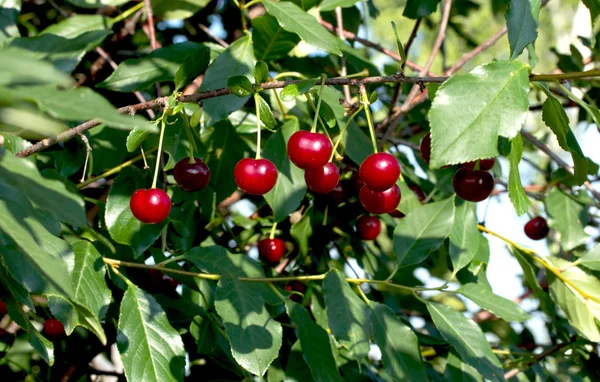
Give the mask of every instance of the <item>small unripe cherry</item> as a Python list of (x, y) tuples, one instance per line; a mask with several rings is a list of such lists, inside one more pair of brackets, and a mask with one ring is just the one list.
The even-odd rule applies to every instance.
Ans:
[(379, 219), (373, 216), (363, 215), (357, 219), (356, 226), (357, 231), (362, 240), (375, 240), (379, 235), (381, 231), (381, 223)]
[(65, 333), (63, 324), (58, 320), (53, 318), (49, 319), (44, 322), (44, 331), (48, 337), (58, 337), (64, 335)]
[(539, 240), (543, 239), (547, 236), (549, 232), (549, 228), (546, 220), (542, 217), (539, 216), (532, 219), (524, 226), (524, 230), (526, 235), (533, 240)]

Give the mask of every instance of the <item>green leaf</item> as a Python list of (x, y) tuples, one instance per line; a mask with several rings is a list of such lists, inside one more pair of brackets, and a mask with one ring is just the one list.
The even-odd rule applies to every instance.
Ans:
[(429, 380), (427, 373), (422, 360), (417, 337), (413, 331), (398, 318), (390, 308), (383, 304), (372, 302), (370, 304), (372, 311), (370, 318), (373, 327), (375, 340), (381, 351), (384, 365), (388, 374), (396, 381), (412, 381), (419, 382)]
[(301, 39), (294, 33), (287, 32), (279, 24), (276, 18), (268, 14), (252, 19), (252, 25), (254, 44), (254, 50), (257, 59), (265, 61), (277, 60), (286, 56), (298, 43)]
[(268, 13), (275, 17), (283, 29), (295, 33), (307, 43), (321, 50), (340, 56), (343, 56), (333, 35), (328, 32), (312, 15), (310, 15), (293, 3), (289, 2), (275, 2), (268, 0), (262, 1)]
[(272, 130), (277, 127), (277, 123), (268, 104), (259, 94), (255, 99), (258, 101), (259, 111), (259, 116), (261, 121), (267, 128)]
[(537, 30), (537, 22), (541, 5), (541, 0), (510, 0), (506, 17), (506, 23), (508, 31), (508, 37), (510, 46), (511, 60), (515, 59), (521, 54), (525, 47), (536, 40), (538, 35)]
[(309, 239), (313, 233), (313, 229), (311, 223), (311, 219), (309, 214), (305, 214), (300, 221), (291, 226), (290, 233), (291, 235), (298, 243), (300, 254), (307, 257), (309, 248)]
[[(167, 124), (164, 135), (163, 150), (169, 154), (169, 159), (163, 168), (163, 171), (171, 170), (177, 162), (184, 158), (189, 158), (190, 146), (194, 148), (195, 156), (199, 157), (203, 157), (205, 153), (205, 149), (201, 142), (197, 141), (192, 134), (188, 135), (186, 132), (185, 122), (182, 116), (180, 114), (168, 118)], [(192, 136), (192, 141), (188, 138)]]
[(327, 308), (327, 315), (331, 331), (338, 343), (347, 348), (359, 363), (368, 353), (370, 349), (369, 340), (371, 330), (369, 309), (365, 302), (353, 291), (342, 273), (335, 269), (328, 272), (323, 282), (323, 291)]
[[(237, 40), (221, 53), (209, 67), (204, 76), (200, 91), (215, 90), (227, 86), (227, 82), (230, 77), (240, 75), (251, 77), (256, 61), (254, 54), (251, 36), (246, 36)], [(225, 118), (234, 111), (238, 110), (245, 104), (248, 99), (247, 97), (240, 98), (233, 95), (226, 95), (205, 100), (203, 103), (205, 124), (208, 128), (221, 120)]]
[(203, 45), (191, 42), (185, 42), (158, 49), (154, 51), (142, 58), (131, 59), (121, 62), (115, 71), (106, 79), (97, 85), (99, 87), (124, 92), (131, 92), (145, 89), (157, 82), (166, 81), (172, 81), (182, 64), (189, 56), (202, 49)]
[(473, 367), (481, 373), (484, 378), (494, 381), (504, 381), (504, 375), (501, 364), (493, 352), (484, 334), (478, 325), (471, 320), (466, 318), (463, 314), (454, 310), (448, 306), (436, 303), (428, 302), (427, 308), (435, 325), (444, 339), (459, 353), (463, 361)]
[(186, 19), (190, 17), (207, 6), (210, 2), (210, 0), (151, 0), (153, 11), (155, 15), (164, 20), (177, 20)]
[(70, 3), (79, 7), (86, 8), (100, 8), (108, 6), (118, 6), (124, 4), (128, 2), (127, 0), (66, 0)]
[(509, 322), (523, 322), (531, 318), (530, 315), (523, 311), (518, 305), (511, 301), (495, 294), (485, 286), (477, 283), (470, 283), (462, 286), (456, 291), (474, 302), (482, 308), (492, 313), (502, 319)]
[(21, 0), (0, 0), (0, 30), (2, 31), (0, 34), (0, 43), (7, 39), (14, 37), (19, 37), (20, 33), (17, 27), (17, 22), (19, 15), (21, 11)]
[(134, 253), (135, 257), (139, 257), (142, 253), (154, 243), (159, 236), (166, 222), (155, 224), (143, 224), (134, 217), (130, 209), (129, 203), (131, 195), (138, 189), (148, 187), (149, 181), (144, 177), (140, 171), (131, 167), (126, 167), (119, 173), (110, 189), (106, 203), (105, 220), (106, 227), (112, 239), (118, 243), (130, 246)]
[(476, 68), (467, 75), (454, 75), (439, 88), (433, 101), (429, 114), (432, 138), (431, 168), (439, 168), (448, 164), (457, 164), (484, 158), (497, 157), (498, 136), (502, 136), (511, 139), (519, 132), (525, 120), (529, 107), (528, 97), (529, 87), (528, 67), (518, 62), (497, 61)]
[(264, 302), (260, 294), (256, 294), (252, 288), (248, 288), (247, 283), (242, 282), (231, 276), (225, 275), (220, 279), (216, 293), (215, 307), (222, 320), (231, 345), (232, 354), (236, 361), (245, 369), (258, 376), (263, 376), (273, 360), (277, 358), (282, 342), (282, 329), (280, 324), (271, 317), (265, 307)]
[(527, 212), (531, 206), (531, 202), (527, 196), (521, 182), (519, 169), (518, 166), (522, 156), (523, 148), (523, 140), (519, 132), (511, 141), (511, 151), (507, 158), (509, 162), (510, 168), (508, 183), (508, 196), (516, 211), (519, 216)]
[(109, 32), (112, 25), (111, 21), (105, 17), (100, 15), (75, 15), (69, 17), (56, 24), (52, 24), (43, 30), (40, 34), (51, 34), (67, 38), (74, 38), (79, 36), (84, 33), (99, 30), (105, 30)]
[(600, 271), (600, 243), (591, 249), (583, 256), (577, 260), (577, 263), (582, 265), (589, 269)]
[(417, 19), (426, 17), (436, 11), (438, 2), (440, 0), (408, 0), (405, 7), (403, 12), (403, 16), (413, 19)]
[(64, 87), (68, 87), (73, 85), (73, 79), (57, 69), (49, 63), (35, 58), (36, 56), (26, 50), (15, 48), (9, 49), (0, 49), (0, 67), (2, 67), (2, 75), (0, 78), (0, 85), (21, 85), (26, 84), (31, 85), (48, 84), (52, 84)]
[(126, 140), (126, 147), (128, 152), (132, 152), (136, 150), (146, 139), (149, 136), (150, 132), (143, 129), (136, 128), (132, 129), (129, 133)]
[(301, 95), (305, 94), (307, 92), (316, 85), (319, 80), (318, 78), (313, 78), (299, 81), (295, 83), (285, 86), (280, 93), (280, 97), (282, 101), (286, 102), (290, 102), (294, 100)]
[(201, 45), (200, 48), (188, 56), (183, 62), (176, 72), (174, 81), (176, 87), (175, 91), (178, 91), (193, 81), (197, 77), (207, 69), (210, 59), (210, 50), (207, 46)]
[(155, 381), (160, 382), (184, 380), (185, 357), (184, 346), (180, 335), (171, 325), (163, 309), (150, 294), (143, 291), (134, 285), (130, 283), (121, 303), (118, 326), (117, 341), (118, 349), (122, 359), (126, 377), (130, 381)]
[(340, 7), (344, 8), (345, 7), (351, 7), (353, 6), (358, 2), (363, 0), (323, 0), (320, 5), (319, 7), (321, 12), (330, 11), (332, 11), (336, 9), (334, 8)]
[(416, 209), (399, 221), (394, 231), (393, 239), (394, 251), (397, 258), (397, 263), (402, 266), (406, 266), (420, 263), (425, 260), (432, 251), (440, 247), (446, 238), (450, 235), (454, 221), (454, 196), (445, 200), (438, 202), (426, 204)]
[(464, 201), (455, 207), (454, 222), (449, 236), (450, 242), (449, 252), (453, 267), (453, 272), (456, 273), (470, 263), (478, 252), (481, 235), (477, 227), (476, 204)]
[(256, 66), (255, 64), (254, 74), (255, 84), (258, 85), (262, 83), (267, 81), (269, 77), (269, 73), (268, 66), (264, 61), (257, 61)]
[(249, 79), (245, 76), (238, 75), (240, 76), (232, 76), (227, 79), (227, 86), (232, 93), (237, 96), (242, 98), (250, 96), (253, 92), (253, 88), (252, 84)]
[[(331, 128), (335, 127), (336, 123), (336, 116), (331, 106), (324, 100), (322, 100), (320, 109), (319, 110), (319, 116), (328, 127)], [(315, 92), (311, 92), (314, 104), (316, 105), (318, 101), (318, 97)]]
[(478, 371), (474, 368), (462, 362), (458, 354), (454, 351), (449, 351), (447, 359), (446, 368), (443, 377), (443, 381), (449, 381), (453, 382), (457, 381), (464, 382), (483, 382), (482, 378)]
[(99, 320), (93, 312), (86, 305), (71, 299), (66, 298), (60, 295), (49, 294), (48, 297), (48, 305), (53, 316), (60, 320), (63, 324), (65, 328), (65, 332), (70, 335), (76, 326), (80, 325), (88, 329), (95, 334), (104, 346), (107, 342), (106, 335)]
[[(17, 303), (25, 305), (34, 312), (36, 312), (35, 306), (34, 306), (29, 293), (24, 287), (21, 283), (14, 279), (4, 264), (0, 264), (0, 281), (5, 291), (9, 293), (15, 299)], [(2, 252), (0, 250), (0, 255)]]
[[(406, 61), (406, 54), (402, 43), (398, 35), (398, 34), (395, 22), (392, 21), (392, 29), (393, 29), (396, 40), (397, 47), (399, 54), (401, 58), (401, 62), (398, 64), (401, 65)], [(432, 95), (431, 99), (435, 98)]]
[(550, 317), (555, 317), (556, 309), (549, 296), (541, 287), (537, 279), (537, 269), (529, 258), (525, 254), (515, 247), (509, 246), (509, 249), (513, 254), (521, 266), (524, 275), (528, 285), (540, 302), (540, 308)]
[(560, 232), (560, 241), (564, 251), (569, 251), (585, 243), (588, 235), (584, 230), (588, 219), (585, 207), (572, 199), (557, 187), (553, 187), (546, 197), (545, 202), (546, 210), (552, 218), (550, 226)]
[(287, 154), (287, 143), (292, 134), (299, 130), (298, 121), (294, 119), (287, 122), (275, 133), (270, 137), (263, 152), (263, 156), (272, 161), (278, 171), (278, 175), (276, 183), (272, 190), (263, 196), (271, 207), (273, 211), (275, 222), (281, 222), (299, 207), (306, 193), (306, 184), (304, 180), (303, 171), (291, 163)]
[(315, 382), (343, 381), (337, 369), (335, 360), (331, 351), (329, 334), (323, 328), (318, 325), (310, 318), (310, 314), (300, 305), (289, 300), (286, 303), (286, 309), (289, 316), (292, 321), (296, 326), (300, 343), (302, 347), (303, 357), (310, 369)]

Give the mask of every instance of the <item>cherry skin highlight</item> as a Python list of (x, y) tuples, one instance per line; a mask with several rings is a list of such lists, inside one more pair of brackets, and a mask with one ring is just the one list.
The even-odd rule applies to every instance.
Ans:
[(263, 239), (258, 242), (258, 249), (260, 258), (264, 261), (268, 263), (273, 264), (277, 263), (283, 258), (287, 251), (285, 243), (282, 239), (276, 238), (271, 239), (267, 238), (268, 239)]
[[(483, 159), (478, 162), (480, 162), (480, 166), (479, 170), (488, 171), (492, 169), (495, 163), (495, 158), (489, 158), (487, 159)], [(471, 161), (473, 162), (468, 162), (461, 165), (461, 167), (465, 167), (470, 169), (474, 169), (476, 162), (477, 161)]]
[(309, 190), (315, 193), (322, 194), (327, 194), (334, 190), (334, 189), (338, 184), (340, 176), (338, 168), (332, 162), (328, 162), (325, 166), (317, 168), (311, 168), (305, 171), (304, 178)]
[(162, 190), (155, 188), (150, 189), (139, 189), (131, 196), (130, 203), (130, 209), (135, 218), (141, 222), (147, 224), (154, 224), (159, 223), (168, 217), (171, 209), (171, 201), (168, 195)]
[(199, 158), (194, 158), (195, 163), (190, 163), (189, 158), (185, 158), (176, 163), (173, 172), (175, 180), (181, 189), (187, 192), (199, 191), (205, 188), (208, 184), (210, 180), (210, 170), (206, 163)]
[(298, 167), (305, 170), (312, 168), (317, 168), (325, 166), (329, 161), (332, 153), (333, 147), (329, 138), (323, 134), (300, 130), (294, 133), (290, 138), (287, 145), (287, 150), (290, 160)]
[(65, 334), (63, 325), (59, 320), (52, 318), (47, 320), (46, 320), (44, 324), (44, 331), (48, 337), (58, 337), (64, 334)]
[(274, 164), (270, 161), (266, 159), (260, 159), (244, 158), (237, 163), (234, 170), (234, 179), (238, 187), (243, 191), (251, 195), (262, 195), (270, 191), (275, 185), (277, 178), (277, 170)]
[(494, 180), (491, 174), (482, 170), (472, 170), (464, 167), (457, 170), (453, 179), (453, 187), (455, 192), (461, 199), (472, 202), (479, 202), (488, 198), (492, 192), (495, 184)]
[(543, 239), (547, 236), (549, 232), (549, 228), (546, 220), (542, 217), (538, 216), (530, 220), (524, 227), (525, 234), (532, 240), (539, 240)]
[(430, 160), (431, 148), (431, 133), (427, 133), (423, 138), (421, 142), (420, 149), (420, 154), (424, 162), (429, 165)]
[(397, 185), (393, 185), (390, 189), (383, 191), (374, 191), (365, 186), (362, 187), (359, 193), (359, 200), (363, 207), (369, 212), (373, 214), (382, 214), (391, 212), (397, 208), (401, 199), (400, 190)]
[(374, 191), (384, 191), (392, 187), (398, 179), (401, 171), (399, 162), (394, 156), (388, 153), (376, 153), (370, 155), (364, 160), (359, 169), (359, 177), (367, 187)]
[(381, 231), (381, 223), (379, 219), (373, 216), (364, 215), (358, 218), (356, 223), (356, 227), (359, 235), (362, 240), (375, 240), (379, 235)]

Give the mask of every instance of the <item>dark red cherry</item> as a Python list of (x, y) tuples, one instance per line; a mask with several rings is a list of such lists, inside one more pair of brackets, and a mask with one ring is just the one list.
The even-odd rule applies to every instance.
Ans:
[[(479, 161), (480, 165), (479, 170), (488, 171), (492, 169), (495, 163), (495, 158), (490, 158), (488, 159), (483, 159)], [(471, 161), (473, 162), (468, 162), (461, 165), (461, 167), (465, 167), (467, 168), (474, 169), (476, 162), (477, 161)]]
[(291, 161), (298, 167), (305, 170), (312, 168), (317, 168), (325, 166), (329, 162), (332, 152), (333, 147), (329, 138), (323, 134), (300, 130), (293, 134), (288, 141), (287, 148), (288, 155)]
[(315, 193), (322, 194), (330, 193), (338, 184), (340, 176), (338, 168), (332, 162), (328, 162), (325, 166), (317, 168), (311, 168), (306, 170), (304, 175), (305, 181), (309, 190)]
[(359, 235), (362, 240), (375, 240), (381, 232), (381, 224), (379, 219), (373, 216), (364, 215), (358, 218), (356, 223), (356, 227)]
[(458, 169), (453, 179), (453, 187), (456, 194), (463, 200), (474, 202), (479, 202), (484, 200), (489, 197), (493, 190), (495, 183), (491, 174), (482, 170), (472, 170), (464, 167)]
[(169, 215), (171, 208), (171, 201), (168, 195), (162, 190), (155, 188), (150, 189), (139, 189), (131, 196), (130, 203), (130, 208), (132, 213), (136, 219), (143, 223), (149, 224), (153, 224), (161, 222)]
[(359, 176), (366, 186), (375, 191), (384, 191), (392, 187), (398, 179), (401, 171), (399, 162), (394, 156), (388, 153), (376, 153), (370, 155), (364, 160), (359, 169)]
[(47, 320), (46, 320), (44, 324), (44, 331), (48, 337), (57, 337), (61, 336), (65, 334), (63, 325), (59, 320), (52, 318)]
[(379, 214), (390, 213), (398, 207), (401, 198), (399, 186), (393, 185), (390, 189), (383, 191), (374, 191), (365, 186), (362, 187), (359, 193), (359, 200), (363, 207), (369, 212), (375, 214)]
[(427, 196), (423, 190), (418, 186), (413, 184), (408, 187), (415, 193), (420, 202), (424, 202), (427, 198)]
[(396, 209), (390, 212), (389, 213), (390, 216), (396, 218), (404, 218), (406, 215), (402, 212)]
[(0, 315), (6, 315), (8, 312), (6, 304), (1, 300), (0, 301)]
[(549, 228), (546, 220), (542, 217), (538, 216), (530, 220), (524, 227), (525, 234), (532, 240), (539, 240), (543, 239), (547, 236), (549, 232)]
[[(287, 283), (285, 289), (289, 292), (295, 291), (304, 294), (306, 290), (306, 285), (299, 281), (295, 280)], [(300, 303), (302, 302), (302, 298), (300, 295), (296, 294), (292, 294), (290, 297), (291, 300), (295, 302)]]
[(258, 249), (260, 258), (264, 261), (272, 264), (277, 263), (283, 258), (287, 251), (284, 241), (278, 238), (268, 239), (259, 240), (258, 245)]
[(328, 194), (331, 203), (335, 205), (338, 205), (347, 200), (345, 189), (343, 182), (339, 182)]
[(425, 163), (429, 164), (430, 160), (431, 148), (431, 134), (427, 133), (423, 138), (421, 142), (420, 149), (420, 153), (422, 158)]
[(175, 180), (181, 189), (188, 192), (203, 190), (208, 185), (210, 178), (210, 170), (206, 163), (199, 158), (194, 157), (194, 163), (190, 163), (190, 158), (185, 158), (179, 161), (174, 168), (173, 173)]
[(262, 195), (270, 191), (275, 185), (277, 178), (277, 170), (274, 164), (270, 161), (266, 159), (260, 159), (244, 158), (237, 163), (234, 170), (234, 178), (237, 185), (242, 191), (252, 195)]

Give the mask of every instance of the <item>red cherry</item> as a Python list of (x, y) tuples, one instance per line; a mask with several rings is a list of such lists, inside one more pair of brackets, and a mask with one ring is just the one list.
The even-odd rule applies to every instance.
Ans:
[[(488, 171), (492, 169), (495, 163), (495, 158), (489, 158), (487, 159), (483, 159), (479, 161), (480, 163), (480, 170)], [(461, 167), (465, 167), (467, 168), (474, 169), (476, 162), (477, 161), (471, 161), (473, 162), (468, 162), (461, 165)]]
[(429, 165), (430, 160), (431, 148), (431, 134), (427, 133), (423, 138), (421, 142), (420, 149), (420, 153), (423, 160), (423, 161)]
[(453, 187), (456, 194), (463, 200), (474, 202), (479, 202), (489, 197), (493, 190), (495, 183), (491, 174), (482, 170), (477, 170), (477, 171), (466, 168), (461, 168), (457, 170), (453, 179)]
[(366, 186), (375, 191), (384, 191), (392, 187), (398, 179), (401, 171), (399, 162), (394, 156), (388, 153), (376, 153), (370, 155), (364, 160), (359, 169), (359, 176)]
[(0, 301), (0, 315), (6, 315), (8, 312), (6, 304), (1, 300)]
[(306, 170), (304, 175), (305, 181), (309, 190), (315, 193), (322, 194), (330, 193), (338, 184), (340, 176), (338, 168), (332, 162), (328, 162), (325, 166), (317, 168), (311, 168)]
[(369, 212), (375, 214), (382, 214), (391, 212), (398, 207), (401, 197), (400, 190), (397, 185), (393, 185), (390, 189), (383, 191), (374, 191), (365, 186), (362, 187), (359, 193), (359, 200), (363, 207)]
[(539, 216), (532, 219), (525, 225), (524, 229), (525, 233), (530, 239), (535, 240), (540, 240), (546, 237), (549, 232), (549, 228), (546, 220), (542, 217)]
[(364, 215), (357, 219), (356, 226), (358, 233), (362, 240), (375, 240), (380, 233), (381, 229), (381, 224), (379, 219), (373, 216)]
[(242, 191), (252, 195), (262, 195), (270, 191), (275, 185), (277, 178), (277, 170), (274, 164), (270, 161), (266, 159), (260, 159), (244, 158), (237, 163), (234, 170), (234, 178), (237, 185)]
[(337, 205), (341, 204), (342, 202), (346, 201), (347, 197), (346, 196), (345, 189), (342, 182), (339, 182), (328, 194), (328, 196), (332, 204)]
[(295, 280), (287, 283), (285, 289), (288, 291), (294, 291), (298, 292), (303, 293), (306, 291), (306, 285), (299, 281)]
[(210, 178), (210, 170), (206, 163), (200, 159), (195, 157), (194, 159), (195, 163), (190, 163), (189, 158), (184, 158), (177, 163), (174, 168), (173, 173), (175, 180), (181, 189), (188, 192), (203, 190), (209, 182)]
[(136, 219), (143, 223), (149, 224), (153, 224), (161, 222), (169, 215), (171, 208), (171, 201), (168, 195), (163, 191), (156, 188), (150, 189), (139, 189), (131, 196), (130, 203), (130, 208), (132, 213)]
[(325, 166), (329, 162), (332, 152), (333, 147), (329, 138), (322, 134), (300, 130), (293, 134), (288, 141), (287, 148), (288, 155), (291, 161), (298, 167), (305, 170), (312, 168), (317, 168)]
[(273, 264), (279, 262), (283, 258), (287, 251), (285, 243), (282, 239), (276, 238), (271, 239), (267, 238), (259, 241), (258, 246), (259, 255), (265, 262)]
[(427, 199), (427, 195), (425, 193), (419, 186), (415, 185), (410, 185), (409, 187), (415, 194), (421, 203)]
[(46, 320), (44, 324), (44, 331), (48, 337), (57, 337), (61, 336), (65, 334), (63, 325), (59, 320), (52, 318), (47, 320)]

